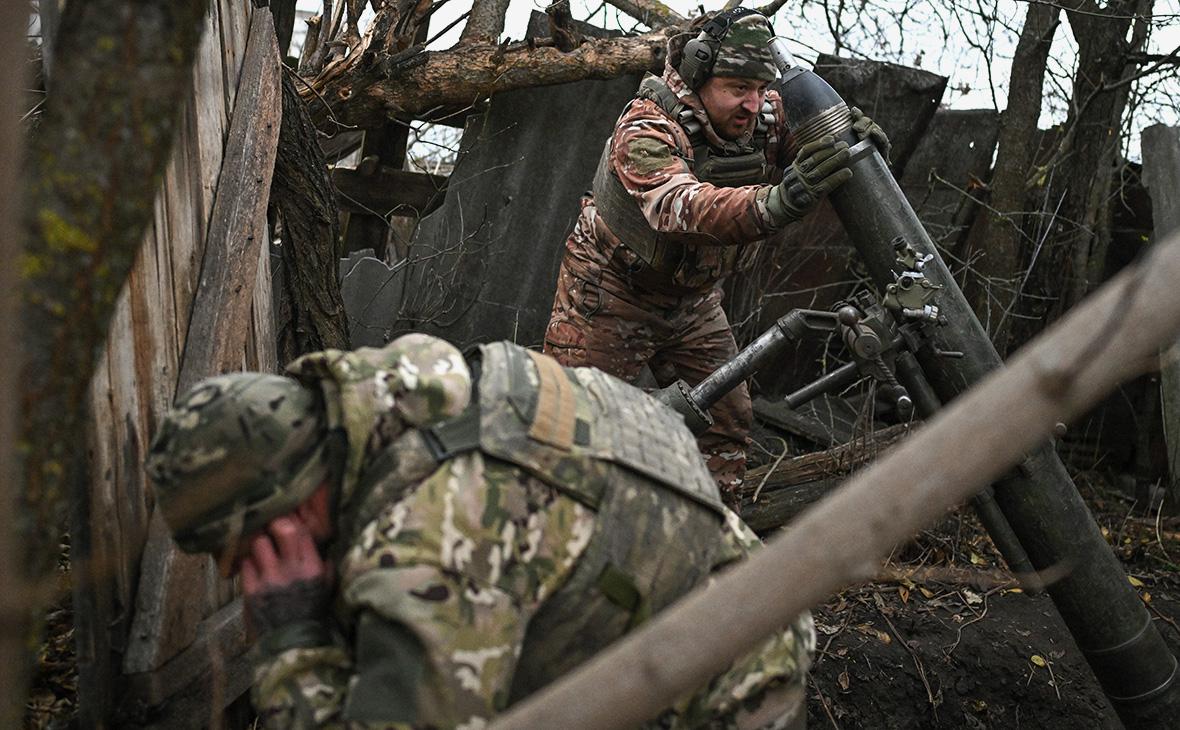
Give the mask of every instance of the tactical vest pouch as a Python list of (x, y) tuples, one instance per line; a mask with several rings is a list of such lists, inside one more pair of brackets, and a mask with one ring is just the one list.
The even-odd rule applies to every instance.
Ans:
[[(486, 454), (518, 466), (591, 507), (597, 508), (615, 464), (646, 477), (648, 491), (669, 491), (699, 503), (720, 514), (723, 510), (717, 486), (703, 466), (697, 445), (678, 416), (632, 386), (590, 368), (537, 367), (537, 359), (550, 360), (507, 342), (480, 346), (481, 374), (479, 385), (480, 432), (479, 447)], [(559, 377), (566, 380), (574, 399), (572, 441), (563, 437), (561, 447), (534, 437), (546, 379)], [(570, 421), (569, 415), (561, 415), (558, 420)]]
[(761, 184), (767, 180), (768, 175), (765, 152), (761, 151), (754, 151), (738, 156), (708, 155), (703, 163), (694, 165), (694, 171), (698, 179), (722, 187), (738, 187)]
[(566, 583), (544, 605), (529, 623), (510, 691), (510, 703), (537, 690), (571, 670), (707, 579), (720, 565), (734, 559), (723, 542), (721, 516), (700, 504), (684, 500), (670, 490), (653, 490), (647, 482), (616, 466), (599, 508), (593, 536)]

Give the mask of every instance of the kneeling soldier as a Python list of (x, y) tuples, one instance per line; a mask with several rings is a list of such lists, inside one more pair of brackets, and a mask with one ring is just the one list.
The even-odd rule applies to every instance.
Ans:
[[(591, 368), (563, 368), (550, 358), (503, 342), (482, 346), (466, 360), (448, 343), (423, 335), (407, 335), (380, 349), (316, 352), (292, 362), (285, 377), (246, 372), (211, 378), (194, 387), (165, 418), (147, 461), (160, 507), (182, 549), (215, 554), (226, 573), (240, 572), (248, 618), (260, 637), (253, 699), (267, 727), (483, 727), (488, 719), (577, 665), (750, 550), (758, 540), (722, 502), (690, 434), (677, 417), (636, 389)], [(799, 727), (805, 719), (803, 681), (815, 635), (806, 614), (696, 693), (668, 709), (652, 727)]]

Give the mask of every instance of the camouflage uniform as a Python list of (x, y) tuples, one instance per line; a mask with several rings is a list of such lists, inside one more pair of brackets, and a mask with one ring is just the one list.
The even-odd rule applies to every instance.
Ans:
[[(675, 118), (652, 90), (660, 83), (651, 75), (644, 79), (639, 96), (630, 103), (619, 118), (596, 177), (609, 174), (629, 195), (648, 226), (658, 232), (661, 245), (675, 247), (675, 256), (660, 265), (643, 260), (632, 237), (608, 224), (594, 195), (602, 195), (598, 179), (593, 194), (583, 198), (580, 216), (567, 242), (543, 349), (566, 366), (590, 365), (633, 383), (648, 364), (661, 388), (681, 377), (692, 386), (738, 352), (722, 303), (721, 279), (748, 266), (776, 227), (765, 206), (770, 184), (779, 182), (795, 151), (789, 148), (784, 107), (776, 91), (768, 92), (760, 121), (736, 141), (723, 140), (713, 130), (701, 101), (675, 70), (682, 38), (671, 40), (662, 84), (684, 107)], [(744, 384), (719, 401), (711, 411), (716, 424), (697, 441), (725, 497), (731, 498), (744, 476), (748, 435), (753, 417), (749, 392)], [(762, 168), (752, 179), (705, 182), (697, 159), (703, 152), (718, 159), (760, 153)], [(735, 23), (724, 43), (738, 60), (765, 53), (766, 33), (749, 31), (761, 15)], [(735, 63), (724, 69), (724, 75), (766, 78), (766, 64)], [(691, 138), (684, 123), (701, 127)], [(713, 70), (721, 76), (724, 57)]]
[[(291, 364), (289, 373), (323, 392), (329, 426), (347, 434), (348, 453), (336, 506), (337, 528), (330, 554), (338, 562), (335, 617), (342, 639), (330, 645), (278, 648), (263, 657), (255, 676), (254, 701), (266, 727), (483, 727), (490, 716), (560, 675), (725, 565), (746, 555), (758, 540), (734, 514), (721, 506), (713, 481), (699, 468), (692, 439), (670, 414), (628, 386), (589, 369), (565, 370), (546, 357), (505, 344), (485, 346), (479, 355), (479, 406), (465, 411), (471, 390), (467, 366), (452, 347), (432, 338), (411, 334), (383, 348), (311, 354)], [(658, 720), (657, 727), (748, 727), (758, 711), (789, 705), (801, 719), (803, 678), (815, 640), (809, 615), (805, 615), (693, 696), (683, 700)], [(657, 424), (662, 432), (647, 451), (614, 448), (629, 439), (628, 415), (644, 428)], [(683, 486), (661, 485), (651, 475), (662, 469)], [(657, 449), (679, 454), (664, 464)]]

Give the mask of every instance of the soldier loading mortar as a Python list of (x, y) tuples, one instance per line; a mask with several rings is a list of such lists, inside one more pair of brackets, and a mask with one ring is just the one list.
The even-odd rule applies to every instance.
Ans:
[[(734, 273), (749, 269), (762, 245), (771, 245), (777, 231), (808, 216), (825, 196), (849, 180), (849, 145), (862, 140), (888, 154), (889, 142), (881, 128), (858, 112), (852, 141), (821, 135), (796, 146), (789, 132), (789, 112), (771, 84), (778, 75), (767, 43), (774, 37), (768, 18), (748, 8), (736, 8), (703, 19), (692, 31), (669, 38), (666, 68), (661, 76), (648, 74), (618, 120), (600, 159), (591, 194), (583, 198), (580, 216), (566, 243), (544, 349), (566, 366), (592, 366), (632, 383), (647, 365), (661, 387), (680, 379), (693, 385), (738, 353), (722, 303), (722, 280)], [(733, 499), (743, 479), (753, 407), (743, 384), (725, 393), (714, 409), (715, 422), (697, 440), (724, 498)]]
[[(880, 154), (857, 133), (853, 114), (837, 93), (816, 74), (797, 65), (780, 40), (771, 41), (772, 54), (781, 73), (780, 89), (796, 145), (833, 137), (849, 144), (851, 178), (828, 196), (879, 290), (915, 327), (902, 320), (897, 331), (902, 340), (913, 339), (895, 358), (896, 372), (886, 369), (878, 372), (900, 398), (899, 386), (905, 381), (905, 396), (922, 412), (947, 403), (1003, 363)], [(1043, 444), (993, 486), (994, 511), (1012, 531), (1007, 538), (1000, 529), (992, 537), (1012, 566), (1022, 552), (1034, 570), (1065, 569), (1065, 575), (1044, 587), (1122, 721), (1129, 727), (1159, 727), (1171, 723), (1180, 708), (1177, 662), (1105, 541), (1050, 442)], [(860, 348), (867, 354), (887, 352), (891, 330), (877, 331), (869, 323), (874, 313), (862, 310), (856, 321), (846, 312), (847, 327), (858, 339), (875, 332)], [(696, 394), (702, 401), (724, 382), (751, 370), (749, 354), (740, 358), (709, 387)], [(830, 330), (843, 323), (832, 313), (796, 315), (795, 331), (805, 331), (809, 323)], [(686, 412), (694, 411), (687, 387), (682, 385), (662, 395)], [(790, 329), (777, 327), (758, 340), (764, 350)], [(827, 376), (826, 388), (856, 375), (854, 370)], [(938, 292), (937, 312), (927, 308), (934, 292)]]

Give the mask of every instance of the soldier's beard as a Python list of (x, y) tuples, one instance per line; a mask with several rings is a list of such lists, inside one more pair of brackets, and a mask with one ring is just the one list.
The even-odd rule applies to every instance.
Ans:
[(738, 139), (748, 132), (755, 119), (754, 115), (748, 115), (743, 112), (734, 112), (721, 121), (709, 117), (715, 132), (722, 138), (729, 141)]

